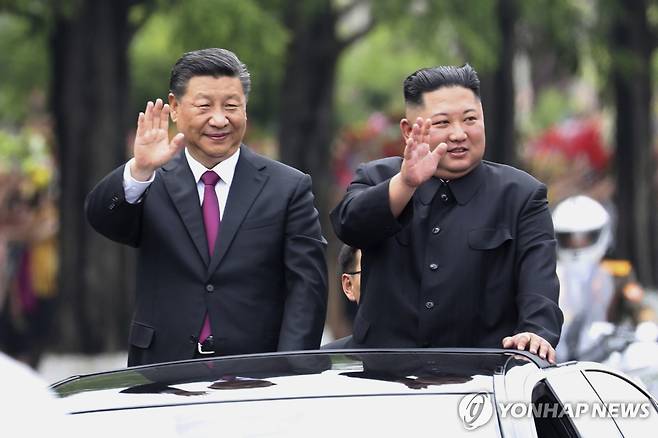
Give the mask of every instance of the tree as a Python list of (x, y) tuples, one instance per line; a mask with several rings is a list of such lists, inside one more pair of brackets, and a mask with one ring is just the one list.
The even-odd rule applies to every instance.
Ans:
[(647, 285), (658, 285), (658, 272), (655, 268), (658, 261), (658, 203), (656, 195), (656, 177), (652, 123), (652, 65), (651, 60), (657, 41), (655, 31), (651, 27), (648, 15), (651, 0), (636, 0), (622, 4), (608, 3), (606, 10), (610, 11), (610, 24), (608, 36), (612, 53), (610, 72), (616, 108), (615, 123), (615, 157), (617, 184), (616, 201), (619, 216), (616, 240), (616, 251), (619, 256), (630, 259), (635, 265), (641, 282)]
[(314, 191), (323, 221), (323, 229), (328, 230), (329, 197), (328, 188), (331, 182), (329, 164), (330, 149), (334, 134), (334, 97), (336, 70), (339, 57), (344, 50), (367, 33), (375, 25), (370, 16), (365, 24), (346, 37), (339, 37), (336, 24), (356, 7), (365, 2), (355, 1), (342, 8), (335, 8), (330, 0), (320, 0), (302, 5), (293, 0), (289, 0), (284, 3), (283, 21), (290, 34), (284, 61), (283, 82), (280, 89), (279, 134), (280, 153), (282, 161), (311, 174), (314, 182)]
[(128, 48), (137, 26), (128, 19), (131, 8), (143, 2), (135, 0), (79, 0), (81, 1), (52, 3), (53, 24), (50, 36), (51, 60), (51, 107), (56, 123), (57, 155), (60, 171), (60, 301), (58, 346), (63, 349), (90, 353), (125, 348), (134, 285), (130, 273), (133, 264), (128, 250), (113, 243), (96, 233), (86, 222), (82, 208), (86, 194), (97, 181), (126, 159), (126, 136), (128, 124), (133, 122), (127, 110), (129, 103), (129, 71), (127, 58)]
[(482, 94), (487, 136), (487, 158), (493, 161), (513, 165), (517, 165), (517, 160), (515, 112), (514, 61), (517, 49), (516, 40), (516, 30), (519, 13), (516, 0), (497, 0), (495, 14), (499, 34), (498, 55), (498, 61), (493, 71), (482, 75)]

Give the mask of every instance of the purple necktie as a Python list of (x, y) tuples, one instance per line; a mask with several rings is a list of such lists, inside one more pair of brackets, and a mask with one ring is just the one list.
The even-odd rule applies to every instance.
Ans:
[[(220, 223), (220, 214), (219, 205), (215, 190), (215, 185), (220, 179), (219, 175), (213, 171), (207, 171), (202, 175), (201, 179), (204, 184), (204, 194), (202, 206), (204, 224), (207, 238), (209, 252), (210, 258), (213, 254), (216, 240), (219, 231)], [(206, 314), (199, 338), (199, 342), (202, 343), (211, 335), (211, 329), (208, 314)]]

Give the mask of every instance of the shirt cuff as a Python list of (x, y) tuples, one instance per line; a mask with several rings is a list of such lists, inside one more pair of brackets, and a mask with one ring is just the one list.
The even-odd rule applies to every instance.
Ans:
[(124, 167), (123, 178), (123, 185), (126, 203), (134, 204), (139, 202), (141, 197), (149, 186), (155, 179), (155, 171), (153, 173), (148, 181), (139, 181), (134, 179), (130, 171), (130, 166), (134, 159), (133, 158), (127, 162)]

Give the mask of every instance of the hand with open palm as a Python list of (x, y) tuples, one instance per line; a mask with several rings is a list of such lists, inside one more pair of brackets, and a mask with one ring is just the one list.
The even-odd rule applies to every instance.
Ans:
[(130, 168), (133, 178), (142, 181), (150, 179), (154, 171), (172, 159), (176, 153), (184, 147), (184, 135), (180, 133), (176, 134), (170, 142), (168, 133), (170, 108), (168, 104), (163, 104), (162, 99), (157, 99), (155, 103), (149, 101), (144, 112), (139, 114), (136, 134), (133, 147), (134, 159)]
[(431, 150), (430, 143), (430, 136), (431, 120), (427, 119), (423, 120), (420, 116), (413, 125), (411, 135), (407, 138), (400, 173), (403, 181), (407, 186), (415, 188), (431, 178), (436, 172), (438, 164), (446, 152), (447, 148), (446, 143), (441, 143)]

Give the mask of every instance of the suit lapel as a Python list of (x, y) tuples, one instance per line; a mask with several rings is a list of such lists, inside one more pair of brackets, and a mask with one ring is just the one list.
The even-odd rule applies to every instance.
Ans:
[(228, 250), (243, 220), (267, 181), (268, 177), (262, 170), (265, 166), (265, 162), (260, 160), (258, 156), (245, 146), (241, 146), (240, 156), (237, 163), (234, 177), (232, 181), (215, 248), (208, 270), (208, 275), (215, 271)]
[(172, 160), (164, 166), (162, 174), (166, 189), (170, 196), (193, 242), (206, 266), (210, 261), (207, 242), (197, 187), (196, 182), (187, 162), (183, 151), (178, 157)]

